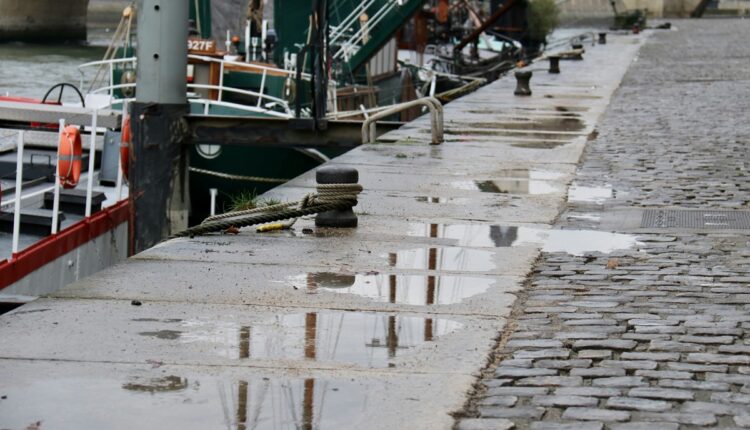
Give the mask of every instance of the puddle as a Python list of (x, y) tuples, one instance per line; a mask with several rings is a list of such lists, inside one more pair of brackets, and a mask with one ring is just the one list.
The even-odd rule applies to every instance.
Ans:
[(598, 187), (594, 187), (580, 186), (574, 183), (570, 187), (568, 193), (568, 202), (586, 202), (599, 204), (603, 204), (606, 200), (616, 198), (616, 192), (610, 184)]
[(388, 260), (390, 266), (399, 269), (426, 270), (463, 271), (476, 272), (482, 272), (494, 270), (496, 266), (493, 252), (457, 247), (431, 247), (429, 248), (422, 248), (402, 250), (384, 255)]
[(555, 106), (555, 111), (560, 112), (585, 112), (589, 111), (589, 107), (571, 106)]
[(451, 187), (462, 190), (478, 191), (490, 193), (511, 194), (548, 194), (558, 192), (562, 192), (562, 186), (550, 181), (560, 180), (564, 175), (562, 173), (542, 170), (516, 169), (510, 169), (497, 172), (492, 179), (488, 179), (468, 181), (455, 181), (451, 183)]
[[(573, 133), (537, 132), (528, 132), (516, 130), (490, 130), (475, 128), (469, 128), (465, 129), (457, 128), (447, 128), (443, 131), (447, 135), (456, 135), (465, 137), (480, 136), (494, 136), (505, 137), (507, 136), (519, 138), (526, 138), (544, 140), (563, 140), (575, 138), (578, 134)], [(429, 130), (425, 130), (425, 132), (429, 132)]]
[(458, 246), (482, 247), (509, 247), (514, 245), (518, 239), (518, 227), (510, 226), (489, 225), (477, 224), (437, 224), (409, 223), (408, 235), (414, 237), (424, 237), (456, 240)]
[(435, 204), (463, 204), (468, 203), (471, 199), (466, 198), (442, 197), (417, 196), (415, 199), (417, 202)]
[(189, 328), (183, 335), (181, 341), (185, 343), (206, 343), (213, 344), (211, 351), (228, 358), (237, 359), (300, 360), (346, 363), (374, 368), (393, 367), (392, 359), (405, 354), (412, 349), (462, 327), (460, 323), (449, 319), (412, 316), (392, 315), (385, 313), (329, 311), (279, 315), (258, 323), (245, 325), (223, 322), (196, 320), (189, 322)]
[(507, 121), (467, 123), (466, 126), (471, 128), (511, 130), (523, 131), (527, 130), (534, 131), (569, 132), (574, 132), (579, 131), (585, 128), (585, 124), (578, 118), (564, 113), (560, 118), (551, 118), (541, 119), (543, 118), (528, 119), (520, 121)]
[(182, 332), (173, 330), (159, 330), (161, 331), (149, 332), (140, 332), (139, 335), (144, 336), (167, 340), (175, 340), (181, 337)]
[[(178, 428), (182, 430), (226, 429), (235, 430), (309, 430), (323, 428), (359, 428), (366, 425), (363, 416), (377, 416), (379, 407), (375, 399), (382, 399), (389, 391), (388, 382), (372, 378), (345, 379), (268, 376), (247, 375), (236, 378), (191, 373), (188, 378), (169, 376), (162, 378), (138, 378), (131, 380), (102, 372), (101, 376), (81, 376), (61, 375), (61, 370), (36, 379), (28, 378), (17, 382), (7, 381), (2, 393), (8, 397), (0, 402), (3, 411), (1, 428), (24, 429), (38, 428), (43, 429), (155, 429)], [(30, 425), (41, 421), (41, 426)]]
[(188, 380), (177, 376), (165, 376), (167, 377), (149, 379), (144, 381), (135, 381), (123, 384), (122, 388), (130, 391), (154, 393), (161, 392), (170, 392), (183, 390), (188, 387)]
[(464, 190), (479, 191), (489, 193), (512, 194), (530, 194), (534, 195), (543, 194), (548, 194), (562, 191), (561, 187), (547, 181), (519, 178), (509, 178), (505, 179), (482, 180), (468, 181), (455, 181), (450, 185), (457, 189)]
[(494, 282), (492, 278), (455, 276), (372, 274), (361, 274), (351, 275), (328, 272), (317, 272), (291, 277), (290, 281), (299, 288), (314, 291), (320, 290), (348, 294), (353, 294), (382, 302), (412, 305), (445, 305), (459, 303), (464, 299), (487, 291)]
[(509, 111), (534, 112), (534, 113), (541, 112), (586, 112), (590, 109), (588, 107), (574, 106), (557, 106), (553, 108), (522, 107), (519, 106), (514, 106), (510, 107), (506, 107), (507, 111), (504, 108), (492, 107), (485, 109), (476, 109), (468, 110), (467, 113), (480, 114), (495, 114)]
[(601, 99), (601, 96), (588, 95), (582, 94), (556, 94), (554, 95), (550, 94), (546, 94), (542, 97), (552, 99)]
[(553, 149), (565, 145), (569, 144), (571, 142), (549, 141), (538, 141), (536, 142), (526, 142), (512, 143), (511, 146), (513, 147), (531, 149)]
[(526, 245), (536, 246), (540, 244), (544, 252), (563, 252), (574, 255), (580, 255), (593, 252), (609, 253), (617, 250), (634, 248), (638, 243), (633, 235), (587, 230), (549, 230), (526, 227), (505, 226), (477, 224), (434, 224), (412, 223), (409, 228), (408, 235), (416, 237), (424, 237), (456, 240), (459, 247), (506, 247)]

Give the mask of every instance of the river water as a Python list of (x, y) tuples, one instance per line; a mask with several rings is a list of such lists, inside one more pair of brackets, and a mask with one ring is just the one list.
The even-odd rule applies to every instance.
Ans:
[[(71, 44), (45, 45), (21, 43), (0, 43), (0, 95), (22, 96), (41, 99), (49, 88), (55, 84), (65, 82), (79, 86), (81, 77), (77, 66), (83, 63), (101, 60), (120, 19), (121, 11), (131, 0), (90, 0), (88, 15), (88, 41), (84, 44)], [(65, 90), (64, 101), (74, 103), (80, 102), (71, 90)]]
[[(81, 76), (77, 68), (80, 64), (101, 59), (105, 51), (105, 47), (89, 45), (41, 45), (18, 43), (0, 44), (0, 95), (22, 96), (41, 99), (47, 90), (55, 84), (63, 82), (69, 83), (79, 86)], [(77, 97), (73, 97), (73, 92), (66, 90), (64, 100), (72, 103), (78, 102)]]

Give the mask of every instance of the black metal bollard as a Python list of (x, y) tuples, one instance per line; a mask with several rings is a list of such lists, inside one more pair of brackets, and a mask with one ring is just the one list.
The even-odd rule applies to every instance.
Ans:
[(530, 80), (532, 76), (532, 71), (516, 71), (515, 75), (517, 82), (517, 86), (514, 92), (515, 96), (529, 96), (533, 93), (530, 88)]
[(559, 74), (560, 72), (559, 64), (560, 62), (560, 57), (556, 55), (553, 55), (548, 57), (549, 63), (549, 73), (554, 74)]
[(599, 44), (606, 44), (607, 42), (607, 38), (606, 40), (607, 33), (605, 32), (600, 32), (602, 33), (598, 33), (599, 38), (598, 41)]
[[(357, 227), (358, 219), (351, 207), (346, 209), (338, 209), (324, 212), (317, 214), (315, 221), (316, 227), (349, 228)], [(358, 172), (355, 168), (329, 166), (321, 168), (316, 171), (316, 180), (317, 184), (358, 184)]]

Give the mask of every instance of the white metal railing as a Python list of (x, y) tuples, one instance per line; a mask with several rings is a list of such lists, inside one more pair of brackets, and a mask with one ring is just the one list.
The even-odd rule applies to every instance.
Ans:
[[(21, 207), (22, 201), (37, 197), (50, 191), (54, 191), (52, 214), (52, 223), (50, 232), (53, 236), (58, 233), (60, 196), (61, 186), (57, 166), (55, 168), (53, 186), (23, 195), (23, 175), (24, 165), (23, 161), (25, 132), (22, 130), (18, 132), (17, 147), (16, 176), (14, 198), (9, 201), (3, 202), (0, 208), (13, 206), (14, 210), (12, 238), (12, 250), (11, 259), (15, 258), (19, 251), (21, 219)], [(92, 208), (93, 185), (96, 150), (96, 143), (98, 110), (93, 108), (89, 152), (89, 162), (87, 176), (85, 208), (85, 217), (91, 216)], [(123, 176), (121, 167), (120, 152), (118, 147), (118, 172), (115, 195), (115, 202), (122, 201), (122, 188)], [(59, 119), (58, 143), (61, 140), (65, 126), (65, 119)], [(124, 104), (124, 110), (127, 110), (127, 100)], [(125, 119), (123, 114), (123, 126)]]
[(363, 13), (378, 0), (368, 0), (360, 4), (360, 8), (355, 8), (340, 22), (338, 26), (331, 26), (331, 34), (329, 44), (334, 45), (338, 39), (342, 37), (347, 31), (351, 27), (359, 21), (359, 16)]
[[(224, 87), (223, 91), (244, 95), (258, 98), (255, 105), (247, 105), (223, 101), (220, 96), (217, 100), (198, 98), (192, 98), (188, 100), (191, 103), (196, 103), (208, 105), (227, 105), (235, 108), (252, 112), (265, 112), (270, 115), (286, 117), (292, 115), (287, 101), (280, 98), (263, 93), (263, 87), (260, 92), (228, 87)], [(219, 86), (198, 84), (188, 84), (188, 89), (204, 89), (221, 91)], [(279, 106), (284, 112), (276, 112), (268, 107)]]
[[(187, 58), (212, 63), (218, 63), (220, 69), (218, 85), (197, 84), (186, 84), (189, 90), (201, 89), (218, 91), (218, 100), (195, 98), (188, 100), (192, 104), (198, 104), (202, 106), (202, 110), (207, 114), (210, 106), (225, 106), (254, 113), (266, 113), (272, 116), (283, 117), (288, 117), (292, 114), (287, 101), (281, 98), (268, 94), (266, 89), (267, 77), (270, 73), (276, 76), (282, 75), (289, 80), (296, 78), (296, 72), (263, 65), (190, 54)], [(107, 64), (110, 78), (109, 84), (90, 90), (88, 94), (104, 94), (114, 97), (114, 91), (137, 87), (135, 83), (114, 83), (114, 65), (130, 63), (134, 68), (137, 61), (136, 57), (117, 59), (96, 61), (83, 64), (77, 67), (81, 74), (80, 87), (83, 88), (85, 75), (84, 70), (90, 67), (100, 67)], [(254, 91), (224, 86), (224, 74), (226, 66), (231, 66), (237, 68), (258, 71), (261, 75), (261, 81), (259, 91)], [(256, 98), (255, 106), (223, 101), (222, 99), (225, 92), (244, 95)], [(302, 79), (310, 80), (310, 74), (302, 73)], [(331, 81), (330, 86), (335, 89), (336, 83)], [(273, 109), (280, 108), (280, 112)]]
[(431, 144), (439, 144), (443, 142), (444, 138), (444, 129), (443, 106), (438, 100), (432, 97), (422, 98), (394, 105), (367, 118), (363, 123), (361, 131), (362, 139), (363, 144), (376, 142), (376, 127), (377, 121), (399, 112), (418, 106), (425, 106), (430, 110), (431, 122), (431, 133), (432, 137)]
[[(223, 59), (205, 56), (190, 54), (187, 58), (207, 62), (218, 63), (222, 66), (229, 65), (246, 69), (271, 72), (278, 74), (283, 74), (291, 78), (295, 78), (296, 72), (292, 70), (288, 70), (267, 66), (261, 64), (249, 63), (239, 61)], [(307, 73), (302, 73), (302, 78), (306, 80), (311, 80), (311, 75)]]
[[(187, 58), (210, 63), (219, 63), (221, 72), (220, 75), (220, 81), (222, 80), (225, 68), (227, 65), (249, 70), (254, 70), (264, 74), (270, 72), (276, 75), (283, 75), (288, 78), (294, 79), (296, 76), (296, 71), (282, 69), (265, 65), (198, 55), (190, 54)], [(108, 85), (89, 91), (98, 93), (102, 92), (102, 88), (113, 90), (127, 87), (115, 85), (114, 80), (114, 75), (115, 65), (130, 63), (134, 69), (137, 64), (137, 57), (124, 58), (107, 60), (101, 60), (82, 64), (77, 67), (81, 75), (79, 88), (83, 88), (84, 84), (85, 74), (84, 70), (93, 67), (99, 67), (103, 65), (107, 65), (110, 78)], [(307, 73), (302, 73), (302, 79), (310, 81), (311, 75)]]
[(361, 47), (360, 45), (367, 40), (371, 31), (397, 6), (402, 4), (402, 0), (389, 0), (368, 19), (365, 25), (359, 25), (359, 28), (353, 29), (355, 25), (359, 24), (359, 14), (363, 13), (376, 1), (370, 0), (358, 8), (351, 12), (339, 26), (335, 27), (329, 43), (331, 45), (340, 38), (349, 33), (354, 32), (347, 40), (342, 41), (339, 48), (333, 55), (334, 61), (342, 57), (347, 60), (357, 52)]
[(363, 116), (366, 118), (370, 115), (376, 113), (383, 111), (392, 107), (392, 105), (387, 105), (371, 108), (362, 108), (354, 110), (333, 112), (326, 115), (327, 119), (334, 120), (354, 117)]
[[(232, 93), (240, 94), (257, 98), (259, 100), (253, 105), (249, 105), (231, 102), (201, 98), (188, 98), (189, 104), (196, 104), (201, 106), (201, 111), (208, 116), (210, 106), (227, 106), (238, 110), (255, 113), (263, 113), (271, 116), (284, 117), (291, 117), (292, 113), (287, 101), (280, 98), (259, 92), (229, 87), (224, 87), (222, 91), (218, 85), (188, 84), (188, 89), (201, 89), (221, 91)], [(136, 88), (135, 82), (128, 84), (120, 84), (109, 87), (102, 87), (92, 92), (92, 94), (97, 94), (101, 92), (109, 92), (113, 90), (124, 88)], [(119, 100), (111, 100), (109, 106), (116, 102)], [(277, 111), (272, 108), (277, 107), (282, 111)], [(121, 100), (133, 100), (131, 99), (118, 99)]]
[[(127, 58), (123, 58), (97, 61), (85, 63), (78, 66), (78, 70), (80, 74), (80, 83), (79, 88), (83, 90), (85, 76), (84, 69), (87, 69), (91, 67), (100, 67), (103, 65), (107, 65), (108, 69), (109, 83), (109, 87), (114, 86), (114, 65), (121, 64), (131, 63), (132, 67), (135, 68), (137, 59), (134, 57), (129, 57)], [(89, 88), (89, 93), (93, 88)], [(97, 82), (91, 82), (92, 85)]]
[[(199, 55), (189, 54), (187, 58), (210, 63), (218, 63), (220, 69), (218, 85), (188, 84), (187, 89), (203, 89), (214, 90), (218, 92), (218, 100), (212, 100), (197, 98), (188, 99), (191, 104), (197, 104), (201, 106), (201, 110), (207, 114), (211, 106), (224, 106), (253, 113), (262, 113), (278, 117), (291, 117), (292, 113), (288, 102), (281, 98), (268, 94), (266, 86), (268, 76), (283, 76), (287, 81), (289, 86), (296, 80), (296, 70), (288, 70), (265, 65)], [(78, 69), (80, 74), (80, 88), (84, 87), (85, 72), (88, 68), (108, 66), (109, 84), (90, 89), (87, 94), (104, 94), (114, 98), (114, 91), (137, 87), (135, 83), (115, 83), (114, 78), (115, 65), (130, 64), (134, 69), (137, 64), (137, 57), (124, 58), (95, 61), (79, 65)], [(224, 75), (228, 67), (257, 72), (262, 75), (259, 91), (254, 91), (224, 86)], [(246, 95), (257, 98), (255, 106), (223, 101), (224, 92)], [(328, 80), (329, 92), (336, 94), (337, 84), (334, 80)], [(301, 73), (301, 78), (306, 81), (310, 81), (311, 77), (310, 73)], [(333, 112), (337, 112), (337, 101), (334, 95), (332, 106)], [(118, 100), (110, 100), (109, 105), (115, 104)], [(102, 105), (96, 106), (101, 109)], [(96, 83), (91, 81), (91, 85)]]

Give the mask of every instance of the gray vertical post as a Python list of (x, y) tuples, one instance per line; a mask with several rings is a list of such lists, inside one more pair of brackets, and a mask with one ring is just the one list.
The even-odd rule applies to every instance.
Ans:
[(140, 0), (137, 9), (138, 26), (137, 43), (136, 101), (130, 105), (133, 140), (130, 155), (129, 179), (131, 208), (130, 231), (130, 250), (134, 254), (152, 246), (172, 233), (186, 228), (189, 204), (187, 180), (187, 155), (182, 144), (187, 135), (187, 128), (184, 116), (188, 111), (186, 96), (187, 40), (188, 32), (188, 2), (169, 0)]

